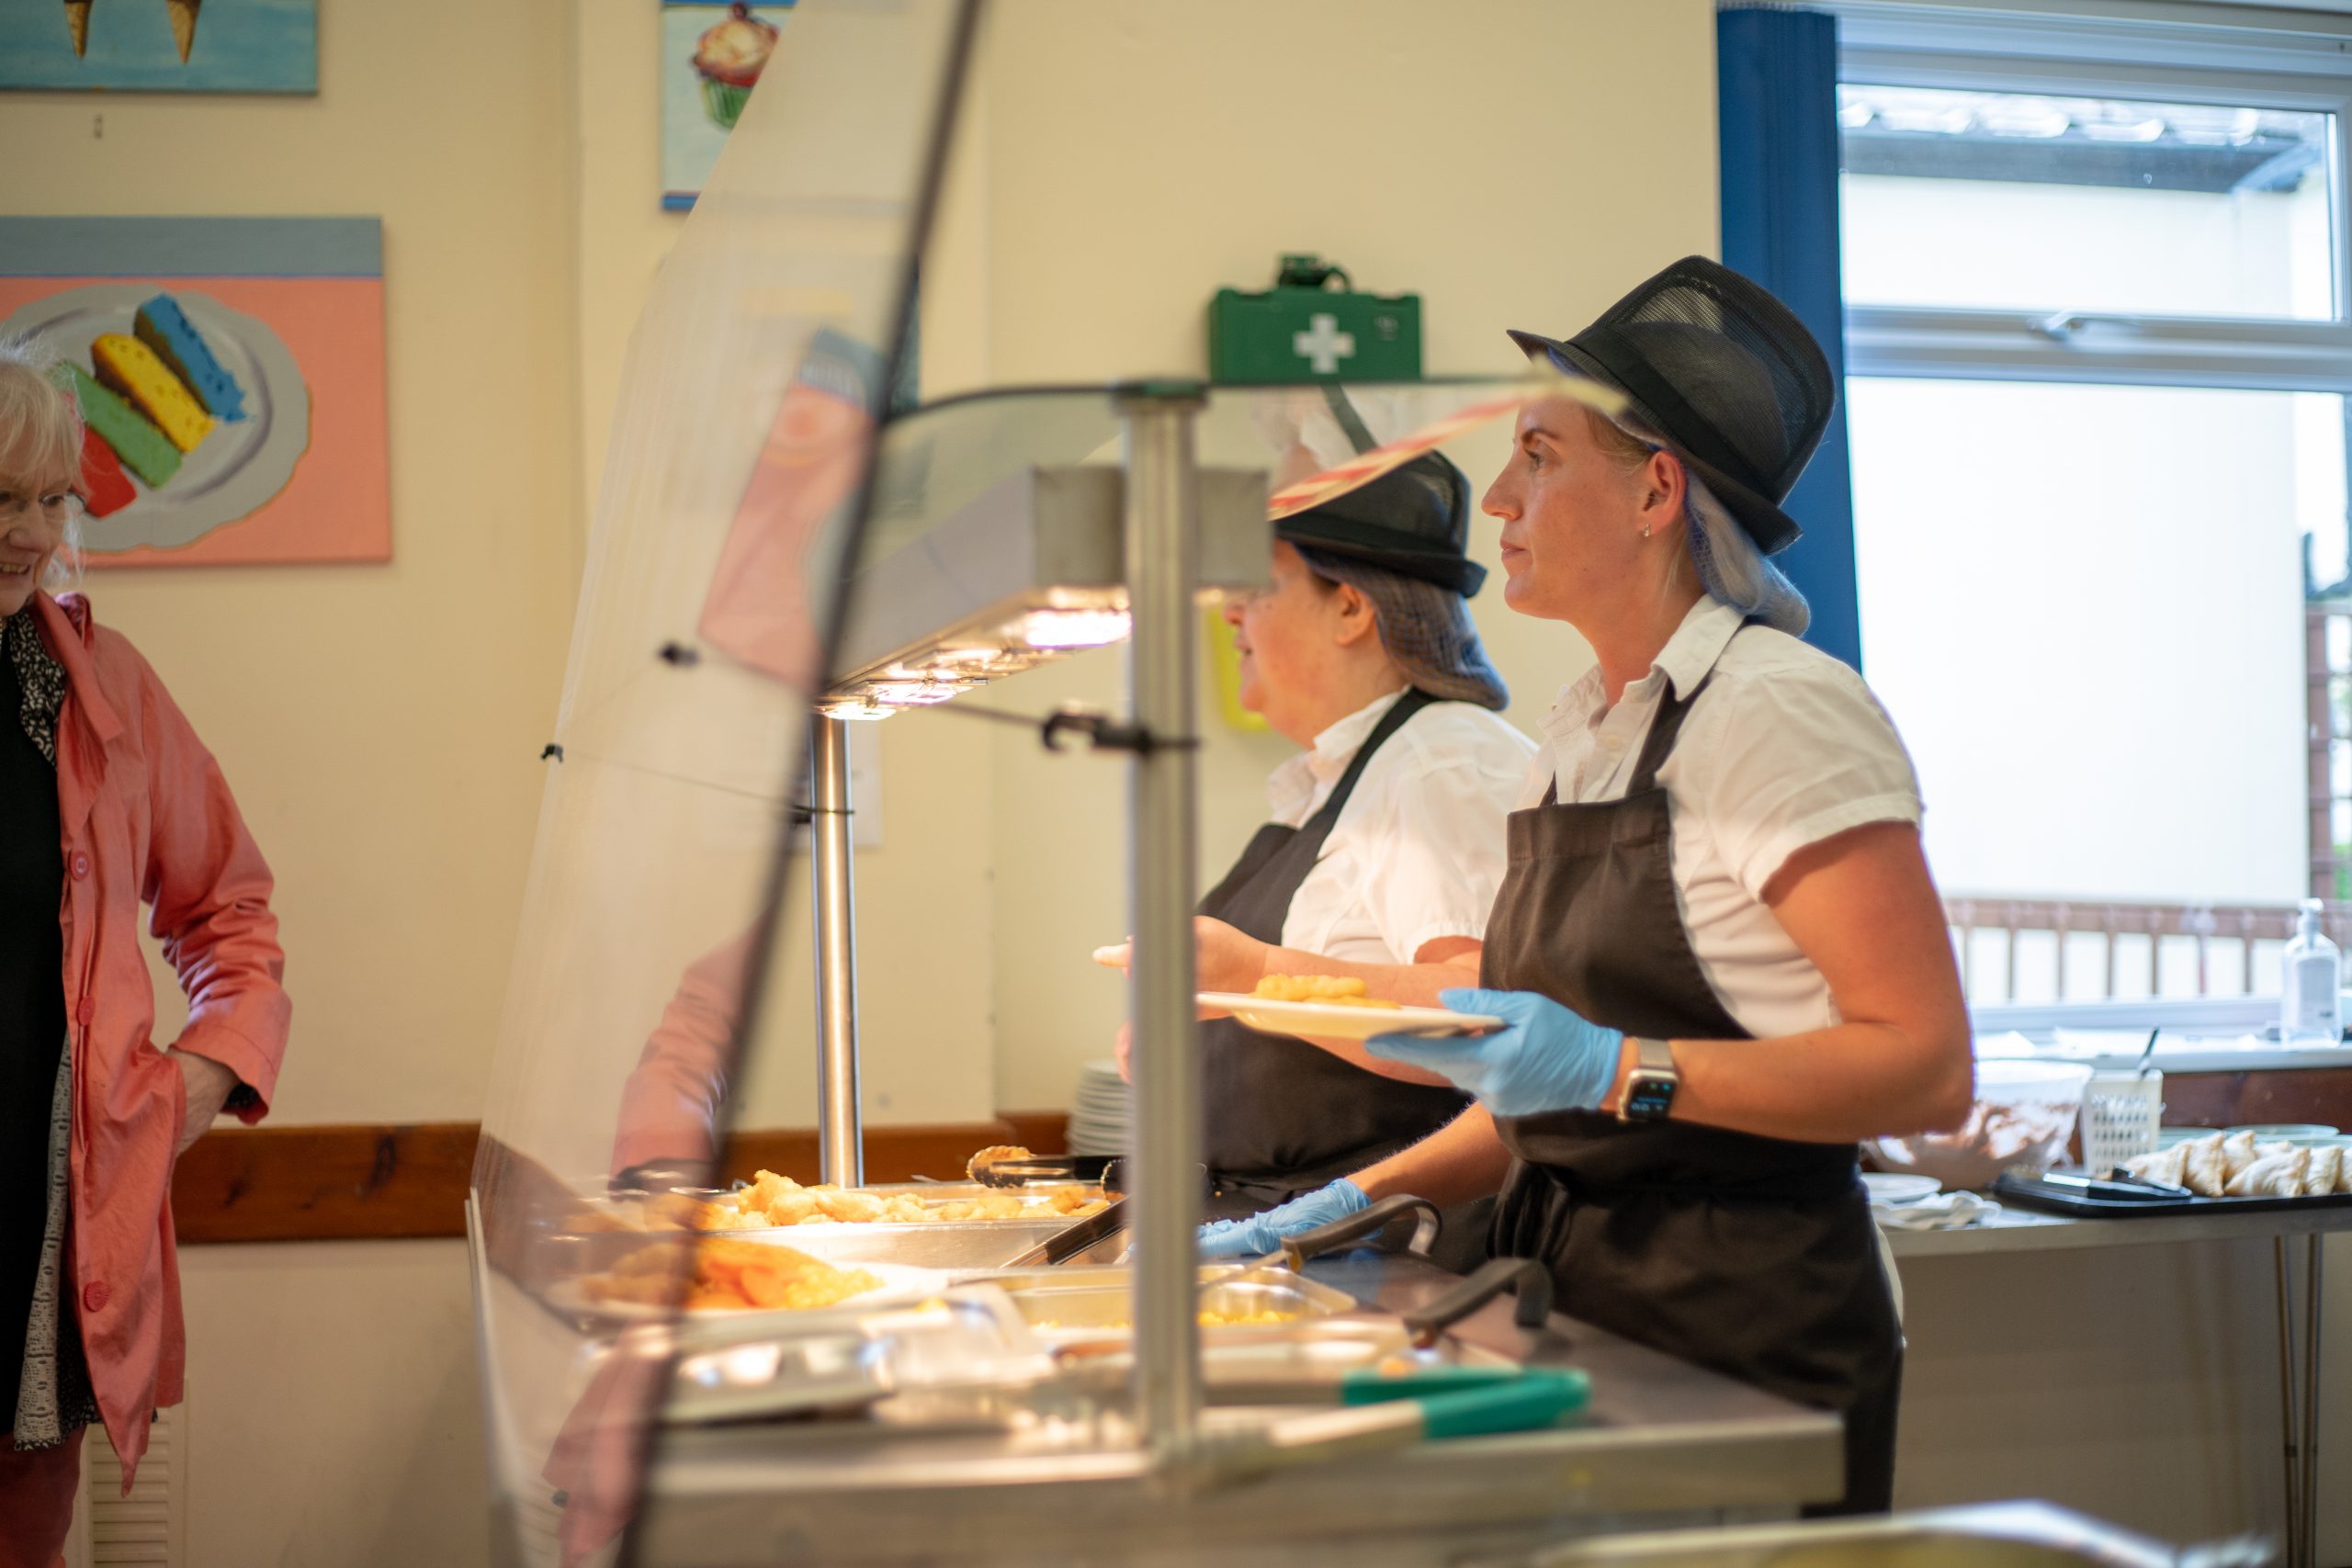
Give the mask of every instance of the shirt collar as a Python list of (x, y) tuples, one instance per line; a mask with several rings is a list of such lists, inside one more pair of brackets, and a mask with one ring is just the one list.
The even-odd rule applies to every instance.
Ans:
[[(1627, 694), (1652, 693), (1660, 675), (1684, 700), (1713, 667), (1732, 637), (1746, 622), (1744, 614), (1707, 594), (1695, 603), (1653, 662), (1650, 673), (1627, 688)], [(1597, 664), (1577, 681), (1560, 688), (1554, 703), (1538, 726), (1551, 739), (1557, 741), (1591, 728), (1606, 705), (1604, 680)]]
[(1743, 612), (1704, 594), (1693, 605), (1654, 662), (1653, 669), (1664, 672), (1678, 697), (1687, 700), (1692, 690), (1715, 665), (1731, 638), (1746, 622)]
[(1329, 726), (1317, 735), (1309, 756), (1310, 765), (1318, 778), (1334, 777), (1343, 771), (1384, 716), (1411, 688), (1402, 687)]

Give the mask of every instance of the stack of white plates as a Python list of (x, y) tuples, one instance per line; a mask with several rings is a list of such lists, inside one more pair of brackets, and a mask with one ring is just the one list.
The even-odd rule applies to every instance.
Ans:
[(1133, 1138), (1133, 1089), (1121, 1078), (1115, 1059), (1106, 1058), (1088, 1062), (1080, 1073), (1068, 1129), (1068, 1145), (1072, 1154), (1120, 1156), (1129, 1152)]

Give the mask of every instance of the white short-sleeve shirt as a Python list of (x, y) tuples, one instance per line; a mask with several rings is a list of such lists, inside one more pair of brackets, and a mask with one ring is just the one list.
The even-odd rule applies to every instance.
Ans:
[(1686, 697), (1713, 667), (1713, 678), (1692, 705), (1657, 782), (1668, 791), (1672, 842), (1671, 872), (1686, 930), (1702, 972), (1729, 1016), (1758, 1039), (1825, 1027), (1839, 1021), (1826, 984), (1761, 899), (1764, 888), (1794, 852), (1855, 827), (1879, 821), (1919, 822), (1923, 808), (1915, 770), (1889, 716), (1853, 669), (1795, 638), (1764, 626), (1744, 627), (1742, 613), (1705, 596), (1689, 613), (1647, 674), (1609, 707), (1600, 669), (1564, 689), (1540, 726), (1545, 741), (1516, 804), (1534, 807), (1555, 781), (1562, 804), (1623, 799), (1664, 692)]
[[(1326, 840), (1317, 863), (1294, 896), (1282, 931), (1282, 945), (1360, 963), (1406, 964), (1430, 941), (1446, 937), (1481, 938), (1508, 860), (1506, 822), (1537, 749), (1534, 743), (1490, 710), (1453, 700), (1421, 707), (1372, 755)], [(1283, 762), (1268, 779), (1272, 820), (1296, 829), (1319, 809), (1365, 739), (1404, 692), (1399, 690), (1336, 723), (1317, 736), (1313, 749)]]

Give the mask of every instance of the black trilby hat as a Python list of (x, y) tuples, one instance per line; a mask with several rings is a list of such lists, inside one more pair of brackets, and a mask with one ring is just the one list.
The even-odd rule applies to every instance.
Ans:
[(1559, 370), (1597, 379), (1627, 394), (1632, 416), (1666, 440), (1672, 452), (1701, 476), (1766, 555), (1777, 552), (1798, 538), (1802, 529), (1780, 508), (1818, 446), (1836, 404), (1837, 384), (1825, 353), (1793, 312), (1762, 287), (1712, 260), (1695, 255), (1681, 259), (1634, 288), (1588, 327), (1565, 342), (1521, 331), (1509, 333), (1532, 359), (1542, 354)]
[(1465, 597), (1475, 594), (1485, 581), (1486, 569), (1465, 556), (1470, 516), (1470, 486), (1463, 471), (1444, 457), (1430, 451), (1325, 503), (1278, 521), (1274, 531), (1281, 539), (1442, 586)]

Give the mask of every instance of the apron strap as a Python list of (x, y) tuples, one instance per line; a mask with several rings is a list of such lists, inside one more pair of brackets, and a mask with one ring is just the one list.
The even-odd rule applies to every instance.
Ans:
[(1657, 773), (1671, 752), (1689, 711), (1713, 680), (1713, 668), (1684, 697), (1677, 698), (1671, 693), (1660, 703), (1625, 794), (1630, 797), (1655, 789)]

